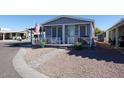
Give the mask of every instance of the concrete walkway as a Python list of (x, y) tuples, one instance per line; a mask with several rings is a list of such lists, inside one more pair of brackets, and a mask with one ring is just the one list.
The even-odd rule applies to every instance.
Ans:
[(65, 50), (63, 49), (56, 49), (52, 51), (50, 51), (50, 52), (45, 54), (41, 56), (35, 60), (31, 61), (28, 65), (33, 68), (35, 68), (41, 65), (42, 65), (49, 60), (53, 58), (58, 54), (63, 51)]
[(24, 59), (24, 55), (26, 54), (26, 49), (25, 48), (21, 48), (17, 54), (16, 55), (14, 59), (13, 60), (13, 65), (15, 69), (19, 74), (21, 76), (24, 78), (46, 78), (49, 77), (39, 72), (32, 68), (27, 65)]

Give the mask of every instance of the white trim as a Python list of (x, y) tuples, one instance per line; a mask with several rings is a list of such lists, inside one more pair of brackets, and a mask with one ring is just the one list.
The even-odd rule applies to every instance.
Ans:
[(51, 28), (51, 42), (52, 40), (52, 26)]
[(80, 25), (78, 25), (78, 35), (80, 38)]
[(85, 25), (85, 36), (88, 36), (88, 34), (87, 31), (88, 33), (87, 29), (87, 25)]
[(106, 41), (109, 42), (109, 31), (106, 31)]
[(45, 30), (45, 38), (47, 36), (46, 33), (46, 27), (42, 28)]
[(94, 37), (94, 32), (93, 25), (92, 24), (88, 24), (91, 25), (92, 37), (93, 39)]
[(42, 25), (42, 28), (40, 29), (42, 29), (40, 33), (41, 35), (40, 39), (41, 37), (41, 39), (45, 39), (44, 36), (44, 30), (43, 32), (44, 28)]
[(85, 26), (85, 35), (86, 37), (88, 33), (87, 32), (87, 25), (83, 25)]
[(62, 39), (64, 45), (65, 43), (65, 25), (63, 23), (62, 28)]
[(58, 37), (58, 27), (56, 27), (56, 37)]
[(92, 47), (92, 43), (93, 33), (92, 24), (90, 24), (90, 47)]
[(119, 37), (118, 28), (116, 28), (115, 36), (116, 42), (116, 48), (120, 47), (119, 46), (118, 35)]

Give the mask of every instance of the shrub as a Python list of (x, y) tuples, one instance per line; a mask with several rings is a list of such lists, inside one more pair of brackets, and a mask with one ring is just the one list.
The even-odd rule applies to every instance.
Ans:
[(40, 47), (43, 48), (45, 47), (45, 42), (43, 41), (40, 42)]
[(81, 50), (82, 48), (82, 43), (81, 42), (77, 42), (74, 44), (74, 48), (77, 50)]

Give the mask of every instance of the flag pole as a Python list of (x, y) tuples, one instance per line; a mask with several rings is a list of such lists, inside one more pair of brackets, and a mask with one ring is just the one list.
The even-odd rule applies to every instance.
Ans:
[(37, 43), (39, 43), (39, 38), (40, 40), (39, 36), (40, 38), (40, 25), (36, 24), (35, 25), (35, 32), (37, 35)]

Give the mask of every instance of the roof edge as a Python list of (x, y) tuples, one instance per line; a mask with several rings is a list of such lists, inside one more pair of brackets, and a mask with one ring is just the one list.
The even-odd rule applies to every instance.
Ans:
[(106, 30), (107, 31), (111, 30), (118, 27), (118, 26), (122, 25), (122, 22), (124, 22), (124, 18), (121, 19), (115, 24)]
[(60, 15), (62, 16), (58, 16), (45, 22), (40, 25), (42, 25), (47, 23), (58, 19), (64, 17), (75, 19), (84, 21), (88, 21), (93, 22), (94, 26), (95, 24), (95, 20), (91, 19), (89, 19), (77, 17), (65, 15)]

